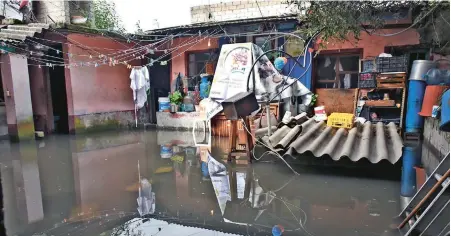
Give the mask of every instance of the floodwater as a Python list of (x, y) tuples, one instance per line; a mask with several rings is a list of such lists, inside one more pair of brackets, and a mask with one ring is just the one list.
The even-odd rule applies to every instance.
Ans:
[[(301, 175), (296, 175), (283, 163), (274, 159), (248, 164), (246, 160), (239, 160), (229, 165), (223, 157), (228, 143), (221, 139), (214, 139), (210, 159), (202, 154), (200, 148), (196, 147), (191, 132), (147, 131), (143, 132), (102, 133), (83, 136), (55, 136), (29, 143), (12, 144), (6, 141), (0, 142), (0, 156), (3, 217), (1, 235), (73, 235), (156, 235), (165, 226), (149, 226), (147, 231), (145, 224), (151, 218), (197, 228), (195, 233), (180, 232), (164, 235), (208, 235), (203, 229), (213, 230), (211, 235), (217, 235), (221, 232), (243, 235), (272, 235), (271, 231), (274, 225), (281, 225), (284, 229), (283, 235), (348, 236), (366, 235), (371, 236), (388, 235), (393, 219), (400, 211), (400, 184), (398, 178), (387, 178), (385, 171), (378, 171), (370, 177), (360, 171), (358, 165), (351, 168), (323, 165), (301, 165), (290, 159), (289, 164)], [(171, 152), (178, 155), (171, 159)], [(138, 178), (142, 179), (141, 189)], [(131, 228), (141, 227), (138, 231)]]

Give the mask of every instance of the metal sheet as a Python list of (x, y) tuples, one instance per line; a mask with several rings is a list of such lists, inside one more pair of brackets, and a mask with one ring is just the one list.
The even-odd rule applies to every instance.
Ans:
[(316, 93), (318, 96), (316, 106), (325, 106), (325, 109), (328, 115), (334, 112), (349, 113), (354, 114), (357, 96), (358, 89), (316, 89)]
[(42, 33), (43, 29), (47, 29), (49, 28), (49, 24), (37, 23), (30, 23), (32, 24), (24, 25), (9, 25), (5, 28), (0, 29), (0, 40), (7, 41), (25, 41), (26, 38), (35, 36), (36, 33)]
[(310, 153), (317, 157), (327, 156), (337, 161), (343, 158), (349, 158), (353, 163), (363, 158), (367, 159), (372, 163), (377, 163), (382, 160), (386, 160), (393, 164), (401, 158), (403, 143), (401, 138), (397, 132), (397, 126), (393, 123), (386, 125), (382, 123), (372, 124), (368, 122), (350, 130), (334, 128), (327, 126), (323, 121), (317, 122), (313, 119), (309, 119), (301, 124), (297, 123), (295, 126), (285, 125), (281, 127), (269, 137), (263, 137), (262, 140), (280, 153), (295, 156)]

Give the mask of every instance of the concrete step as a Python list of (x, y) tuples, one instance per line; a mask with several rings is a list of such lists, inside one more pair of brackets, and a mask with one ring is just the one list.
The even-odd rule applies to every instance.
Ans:
[(39, 27), (32, 27), (20, 25), (11, 25), (6, 29), (14, 30), (25, 31), (36, 32), (41, 33), (43, 28)]
[(51, 26), (49, 24), (41, 23), (30, 23), (29, 25), (28, 23), (28, 27), (36, 27), (46, 29), (47, 29)]
[(13, 30), (11, 29), (1, 29), (0, 32), (11, 34), (22, 35), (32, 37), (34, 36), (36, 32), (32, 31)]
[(23, 41), (25, 40), (27, 36), (22, 34), (18, 34), (6, 33), (2, 31), (4, 30), (0, 31), (0, 38), (11, 39), (13, 39)]

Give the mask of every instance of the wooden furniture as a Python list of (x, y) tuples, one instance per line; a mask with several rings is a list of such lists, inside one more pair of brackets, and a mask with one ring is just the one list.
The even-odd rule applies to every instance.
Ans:
[[(212, 136), (228, 137), (232, 134), (236, 135), (236, 133), (231, 133), (231, 121), (227, 120), (225, 117), (224, 113), (221, 112), (211, 119)], [(279, 107), (278, 103), (271, 103), (270, 108), (271, 113), (275, 114), (275, 115), (278, 120), (279, 116)], [(261, 114), (257, 114), (250, 122), (251, 126), (251, 130), (252, 132), (255, 128), (253, 124), (253, 120), (259, 118)], [(244, 131), (241, 122), (239, 122), (238, 125), (238, 129), (240, 136)]]
[[(403, 126), (406, 93), (406, 73), (401, 73), (397, 72), (395, 73), (381, 73), (377, 75), (377, 88), (359, 89), (359, 95), (357, 99), (359, 101), (364, 101), (367, 115), (363, 116), (368, 120), (374, 122), (382, 122), (386, 123), (393, 122), (398, 126), (399, 130), (402, 130)], [(391, 95), (388, 100), (380, 99), (373, 99), (367, 95), (371, 92), (373, 93), (378, 92), (382, 94), (386, 93)], [(386, 113), (394, 114), (388, 119), (386, 119), (382, 116), (374, 120), (371, 117), (372, 112), (377, 114)], [(360, 116), (359, 112), (356, 110), (356, 116)], [(371, 100), (362, 100), (364, 97)]]
[(249, 132), (248, 133), (246, 129), (245, 131), (245, 146), (244, 150), (239, 150), (237, 149), (238, 131), (238, 123), (241, 121), (235, 120), (230, 121), (231, 123), (230, 129), (231, 131), (229, 137), (229, 152), (227, 160), (228, 162), (232, 161), (232, 158), (238, 156), (244, 156), (248, 157), (248, 160), (250, 164), (252, 161), (251, 152), (253, 148), (254, 144), (252, 136), (250, 132), (250, 118), (246, 117), (244, 120), (244, 124), (247, 128)]
[(316, 106), (325, 106), (325, 110), (328, 115), (334, 112), (345, 113), (350, 113), (354, 114), (356, 109), (358, 89), (315, 89), (318, 96)]
[(380, 73), (382, 74), (378, 74), (376, 79), (377, 81), (377, 88), (405, 88), (406, 80), (406, 73)]

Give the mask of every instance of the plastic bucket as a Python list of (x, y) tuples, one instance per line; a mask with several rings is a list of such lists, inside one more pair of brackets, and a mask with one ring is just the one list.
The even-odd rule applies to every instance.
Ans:
[[(426, 117), (431, 117), (432, 115), (432, 108), (434, 105), (438, 105), (439, 101), (438, 100), (445, 90), (448, 89), (448, 86), (432, 85), (428, 85), (430, 86), (426, 86), (426, 88), (423, 101), (422, 108), (421, 112), (417, 114)], [(409, 96), (417, 96), (414, 94), (409, 94)]]
[(160, 97), (158, 98), (159, 106), (159, 111), (162, 112), (170, 112), (170, 101), (168, 97)]
[(160, 154), (161, 158), (171, 158), (173, 154), (173, 150), (171, 145), (161, 145), (160, 150)]

